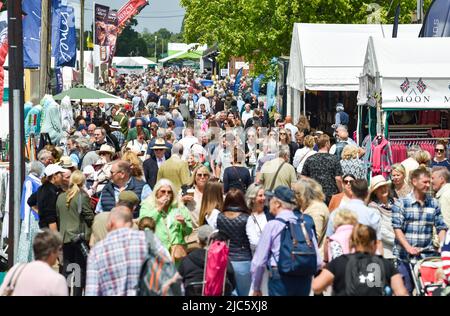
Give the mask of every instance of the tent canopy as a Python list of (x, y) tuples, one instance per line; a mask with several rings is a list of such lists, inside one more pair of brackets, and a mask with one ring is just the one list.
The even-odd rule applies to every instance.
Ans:
[(129, 57), (114, 57), (113, 62), (116, 66), (117, 67), (144, 67), (150, 65), (154, 65), (158, 64), (146, 58), (139, 56), (131, 56)]
[(359, 104), (367, 100), (368, 95), (372, 95), (376, 92), (381, 92), (382, 98), (382, 109), (403, 109), (448, 109), (450, 105), (450, 42), (447, 38), (383, 39), (370, 37), (368, 42), (364, 65), (363, 73), (360, 79), (361, 85), (358, 96)]
[(66, 96), (70, 97), (71, 101), (80, 101), (80, 100), (84, 103), (104, 103), (123, 104), (130, 103), (129, 101), (118, 97), (108, 93), (104, 91), (82, 87), (75, 87), (58, 94), (53, 97), (55, 101), (62, 100)]
[[(364, 24), (305, 24), (295, 23), (292, 36), (287, 83), (288, 87), (301, 91), (309, 90), (316, 91), (358, 91), (359, 85), (359, 79), (362, 69), (369, 36), (377, 38), (392, 37), (392, 25)], [(417, 38), (420, 31), (421, 25), (415, 24), (413, 25), (399, 25), (398, 32), (398, 38)]]

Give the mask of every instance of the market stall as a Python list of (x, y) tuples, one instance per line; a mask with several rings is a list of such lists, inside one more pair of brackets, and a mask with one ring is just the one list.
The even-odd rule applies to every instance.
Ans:
[[(303, 113), (306, 112), (308, 98), (303, 97), (310, 92), (320, 91), (351, 92), (352, 99), (347, 103), (356, 103), (356, 93), (359, 88), (359, 77), (362, 71), (367, 45), (367, 41), (370, 36), (377, 38), (390, 38), (392, 34), (392, 25), (366, 24), (311, 24), (295, 23), (292, 36), (287, 83), (288, 89), (287, 94), (287, 114), (297, 120), (303, 108)], [(420, 30), (421, 25), (399, 25), (398, 32), (398, 38), (417, 38)], [(330, 100), (326, 100), (327, 106), (320, 110), (321, 115), (329, 115), (322, 120), (326, 122), (334, 121), (334, 105)], [(308, 110), (313, 110), (312, 103)], [(314, 107), (319, 107), (316, 103)]]
[(112, 64), (119, 74), (142, 74), (150, 68), (154, 68), (158, 64), (150, 60), (141, 56), (131, 56), (129, 57), (114, 57)]
[(450, 134), (448, 123), (450, 104), (450, 41), (444, 38), (384, 39), (369, 37), (358, 96), (358, 104), (371, 108), (376, 112), (376, 134), (392, 145), (401, 145), (395, 148), (393, 163), (398, 162), (404, 157), (407, 147), (412, 144), (417, 144), (434, 156), (433, 145), (438, 139), (449, 138)]

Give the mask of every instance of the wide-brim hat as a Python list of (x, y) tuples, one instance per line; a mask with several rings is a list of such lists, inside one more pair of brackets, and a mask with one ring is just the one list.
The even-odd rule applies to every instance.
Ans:
[(387, 180), (381, 175), (377, 175), (371, 179), (370, 192), (370, 194), (377, 190), (379, 188), (386, 185), (390, 185), (391, 183), (392, 182)]
[(116, 154), (115, 153), (115, 149), (112, 146), (105, 144), (100, 147), (100, 150), (97, 151), (97, 154), (104, 153), (102, 152), (109, 153), (112, 155)]
[(120, 129), (121, 127), (119, 123), (120, 122), (114, 121), (113, 121), (110, 126), (110, 128), (115, 129)]
[(165, 143), (164, 139), (160, 138), (158, 138), (155, 142), (153, 146), (149, 148), (152, 150), (158, 149), (162, 149), (167, 150), (168, 148)]
[(59, 165), (63, 168), (67, 169), (75, 167), (77, 167), (77, 165), (71, 158), (67, 156), (64, 156), (60, 158), (60, 160)]

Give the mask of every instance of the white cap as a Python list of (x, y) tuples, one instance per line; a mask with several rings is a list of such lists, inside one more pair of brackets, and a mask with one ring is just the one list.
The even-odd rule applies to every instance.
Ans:
[(47, 177), (50, 176), (51, 176), (57, 173), (62, 173), (66, 172), (66, 169), (62, 168), (60, 165), (56, 164), (51, 164), (46, 167), (44, 172)]

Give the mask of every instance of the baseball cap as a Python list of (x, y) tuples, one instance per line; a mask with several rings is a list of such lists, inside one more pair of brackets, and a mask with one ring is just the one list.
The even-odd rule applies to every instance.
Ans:
[(132, 191), (129, 191), (125, 190), (127, 191), (122, 191), (119, 195), (119, 201), (126, 201), (131, 203), (135, 205), (137, 205), (141, 202), (140, 201), (137, 195)]
[(295, 195), (294, 191), (289, 188), (290, 187), (284, 186), (278, 186), (273, 192), (271, 191), (266, 191), (265, 194), (267, 198), (270, 198), (275, 197), (284, 202), (289, 203), (296, 204)]
[(59, 164), (51, 164), (46, 167), (44, 172), (47, 177), (51, 176), (57, 173), (62, 173), (66, 172), (66, 169), (62, 168)]
[(214, 231), (214, 229), (209, 225), (205, 225), (207, 224), (200, 226), (197, 231), (198, 238), (200, 242), (205, 243), (206, 243), (208, 239)]

